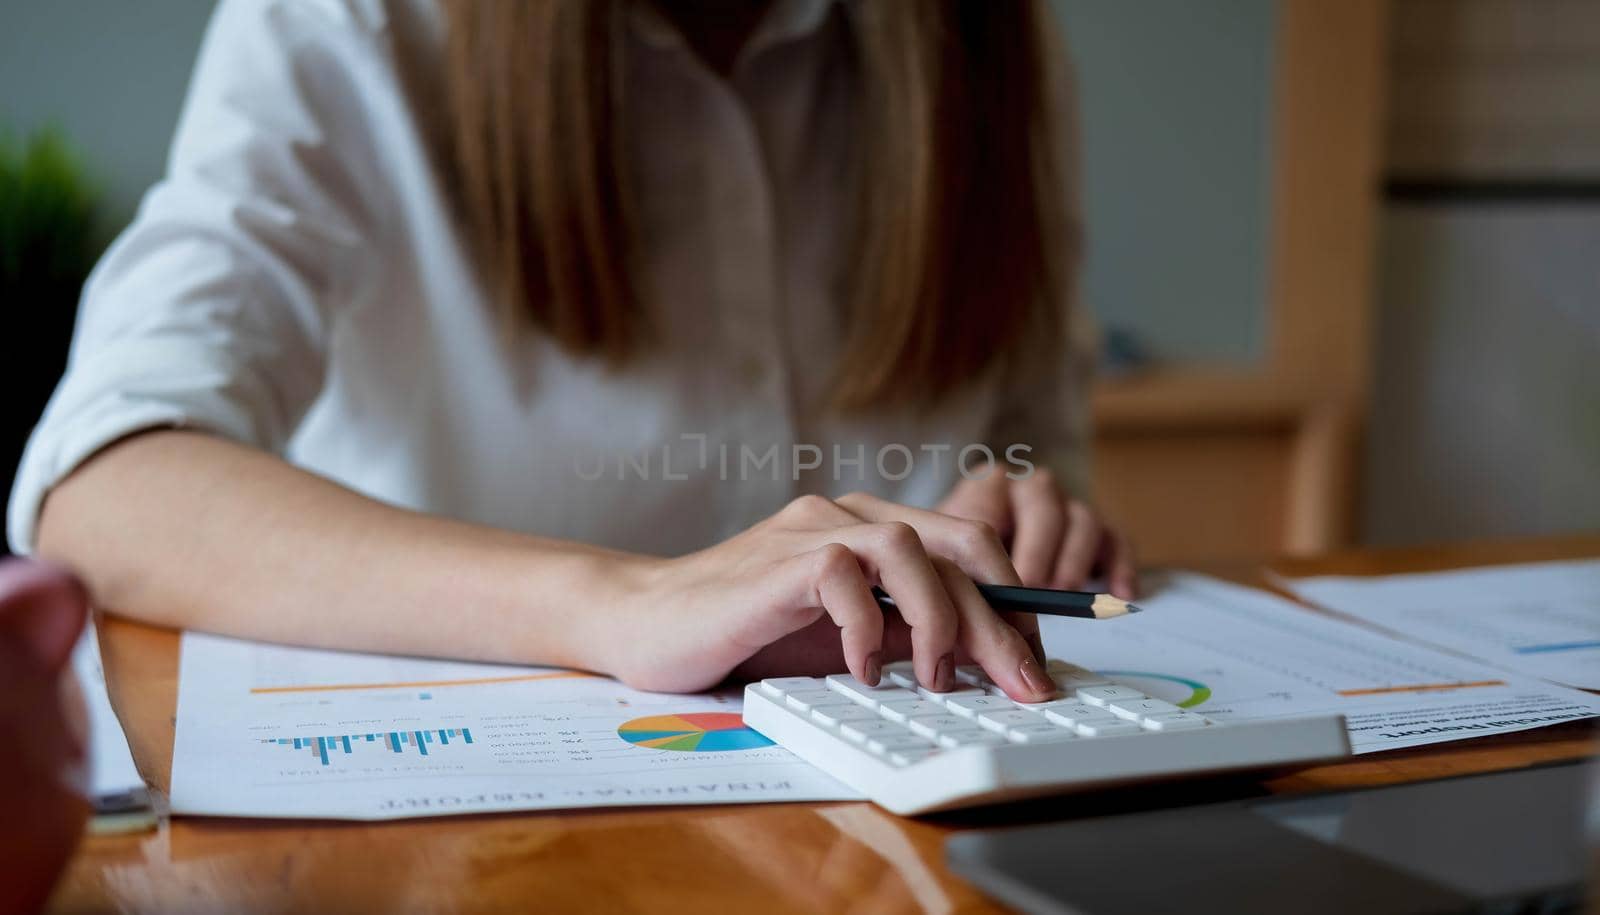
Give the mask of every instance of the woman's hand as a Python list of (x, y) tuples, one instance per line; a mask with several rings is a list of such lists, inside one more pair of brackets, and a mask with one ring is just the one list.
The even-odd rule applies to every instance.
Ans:
[(86, 712), (69, 666), (70, 654), (87, 617), (86, 597), (80, 584), (63, 570), (36, 561), (8, 560), (0, 562), (0, 739), (8, 749), (0, 758), (0, 804), (17, 826), (0, 832), (0, 854), (5, 862), (0, 883), (0, 912), (40, 911), (78, 841), (90, 808), (83, 793), (87, 788)]
[(1025, 586), (1078, 590), (1092, 577), (1104, 577), (1113, 594), (1129, 601), (1138, 597), (1137, 565), (1133, 549), (1128, 539), (1107, 525), (1089, 505), (1065, 492), (1047, 469), (1035, 468), (1028, 476), (1012, 480), (999, 466), (991, 466), (985, 476), (963, 478), (939, 506), (939, 511), (962, 518), (982, 521), (992, 527), (1009, 547), (1012, 560)]
[[(636, 687), (662, 691), (692, 691), (715, 685), (737, 669), (743, 676), (834, 672), (844, 665), (861, 682), (877, 684), (884, 662), (910, 653), (919, 682), (938, 692), (952, 689), (956, 664), (975, 662), (1014, 699), (1039, 702), (1055, 691), (1043, 669), (1036, 620), (1027, 615), (1003, 618), (986, 604), (972, 582), (1021, 583), (995, 531), (984, 523), (898, 505), (859, 493), (834, 501), (818, 496), (803, 496), (757, 526), (707, 550), (642, 568), (632, 601), (624, 601), (616, 637), (602, 650), (598, 666)], [(899, 613), (884, 613), (870, 591), (876, 584), (894, 596)]]

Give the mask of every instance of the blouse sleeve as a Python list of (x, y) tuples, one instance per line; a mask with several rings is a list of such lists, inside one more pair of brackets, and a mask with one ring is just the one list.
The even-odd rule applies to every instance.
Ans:
[(109, 248), (85, 286), (67, 369), (26, 448), (9, 504), (9, 541), (19, 553), (33, 550), (39, 510), (48, 491), (90, 456), (122, 437), (150, 427), (196, 427), (264, 449), (280, 452), (322, 388), (333, 317), (358, 296), (374, 263), (372, 226), (384, 224), (370, 202), (376, 199), (370, 105), (363, 105), (363, 82), (374, 78), (377, 65), (367, 26), (352, 9), (319, 0), (223, 0), (207, 29), (163, 179), (146, 195), (133, 222)]
[[(1079, 135), (1075, 86), (1064, 43), (1057, 32), (1051, 31), (1042, 42), (1050, 75), (1050, 105), (1054, 118), (1063, 201), (1058, 216), (1062, 276), (1061, 327), (1065, 340), (1029, 340), (1007, 367), (1002, 383), (1000, 407), (991, 429), (991, 444), (997, 456), (1013, 445), (1024, 445), (1031, 449), (1021, 455), (1038, 467), (1048, 467), (1072, 495), (1083, 497), (1090, 495), (1092, 437), (1090, 396), (1098, 346), (1098, 330), (1079, 294), (1083, 231), (1080, 197)], [(1059, 28), (1053, 17), (1045, 15), (1042, 27), (1052, 30)]]

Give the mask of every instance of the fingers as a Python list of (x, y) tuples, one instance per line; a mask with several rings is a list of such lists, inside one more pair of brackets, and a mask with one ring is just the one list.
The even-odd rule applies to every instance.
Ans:
[(947, 592), (951, 597), (960, 619), (960, 642), (964, 652), (983, 668), (987, 675), (1013, 699), (1026, 702), (1044, 701), (1054, 695), (1055, 689), (1024, 635), (990, 608), (969, 578), (949, 560), (935, 559), (934, 565)]
[(1139, 597), (1139, 588), (1136, 552), (1130, 538), (1108, 530), (1105, 535), (1109, 548), (1109, 558), (1106, 563), (1109, 585), (1113, 594), (1125, 600), (1133, 600)]
[(1063, 538), (1067, 530), (1068, 519), (1061, 492), (1047, 471), (1039, 470), (1009, 486), (1011, 510), (1015, 528), (1011, 543), (1011, 557), (1024, 585), (1032, 587), (1050, 587), (1054, 570), (1063, 548)]
[(838, 531), (851, 539), (848, 544), (865, 563), (869, 579), (875, 579), (893, 596), (899, 613), (911, 629), (912, 657), (918, 681), (936, 691), (946, 691), (954, 685), (954, 652), (958, 631), (958, 620), (955, 609), (917, 533), (910, 525), (900, 521), (856, 526)]
[(849, 672), (864, 684), (876, 685), (882, 675), (883, 613), (871, 593), (869, 584), (853, 552), (842, 544), (831, 543), (814, 552), (817, 600), (840, 630), (841, 645)]
[(1101, 523), (1092, 511), (1082, 501), (1074, 500), (1068, 504), (1066, 511), (1068, 528), (1057, 558), (1052, 579), (1052, 587), (1066, 589), (1080, 589), (1088, 578), (1100, 549), (1103, 530)]
[(867, 522), (882, 523), (901, 522), (913, 528), (929, 553), (949, 559), (975, 580), (993, 584), (1017, 585), (1022, 582), (995, 529), (986, 522), (901, 505), (864, 493), (853, 493), (837, 500), (845, 510)]
[(990, 525), (1004, 543), (1011, 535), (1013, 529), (1009, 494), (1010, 482), (1002, 468), (991, 465), (985, 468), (975, 468), (972, 476), (964, 476), (936, 509), (939, 513), (981, 522)]

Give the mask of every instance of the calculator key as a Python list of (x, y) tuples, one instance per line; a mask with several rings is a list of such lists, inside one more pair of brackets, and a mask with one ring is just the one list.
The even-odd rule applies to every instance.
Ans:
[(784, 700), (789, 706), (800, 711), (809, 711), (815, 708), (848, 704), (852, 704), (850, 699), (837, 692), (826, 689), (807, 689), (788, 693)]
[(1156, 699), (1142, 699), (1140, 700), (1119, 700), (1111, 702), (1107, 707), (1113, 714), (1126, 719), (1135, 720), (1151, 716), (1177, 714), (1182, 712), (1181, 708), (1171, 703)]
[(1026, 744), (1051, 743), (1066, 740), (1076, 739), (1076, 735), (1071, 729), (1042, 722), (1014, 727), (1007, 730), (1005, 735), (1011, 742)]
[(1141, 723), (1146, 729), (1159, 732), (1182, 730), (1204, 727), (1210, 724), (1209, 720), (1199, 715), (1186, 712), (1180, 712), (1176, 714), (1159, 715), (1144, 719)]
[(836, 727), (846, 722), (869, 720), (878, 720), (877, 712), (847, 700), (843, 704), (818, 707), (812, 709), (811, 716), (813, 720), (827, 727)]
[(989, 695), (985, 690), (974, 687), (964, 687), (941, 693), (922, 687), (916, 687), (917, 693), (924, 699), (931, 701), (943, 703), (955, 698), (985, 696)]
[(881, 755), (894, 751), (926, 749), (933, 749), (929, 740), (907, 734), (906, 733), (876, 735), (867, 739), (866, 746), (870, 752)]
[(955, 676), (958, 681), (977, 687), (984, 688), (992, 683), (979, 665), (958, 665), (955, 670)]
[(936, 716), (944, 713), (944, 708), (937, 703), (914, 699), (907, 700), (884, 702), (880, 704), (877, 711), (883, 717), (893, 722), (904, 723), (912, 718), (928, 716)]
[(955, 697), (945, 702), (944, 706), (950, 713), (967, 718), (973, 718), (978, 714), (985, 711), (1010, 709), (1015, 707), (1010, 700), (992, 696), (979, 694), (977, 695)]
[(1090, 738), (1128, 735), (1143, 733), (1143, 729), (1134, 722), (1113, 718), (1082, 721), (1076, 725), (1075, 730), (1080, 737)]
[(1070, 727), (1086, 721), (1106, 721), (1117, 720), (1113, 714), (1105, 709), (1079, 703), (1048, 707), (1042, 711), (1045, 719), (1057, 725)]
[(846, 721), (839, 725), (839, 734), (853, 743), (862, 743), (873, 737), (884, 735), (907, 734), (905, 727), (874, 716), (870, 720)]
[(910, 690), (887, 684), (881, 684), (876, 687), (867, 686), (848, 674), (836, 674), (827, 676), (827, 686), (870, 708), (876, 707), (880, 702), (917, 699), (916, 694)]
[(891, 763), (898, 766), (910, 765), (937, 754), (938, 749), (934, 747), (910, 748), (890, 751), (888, 757)]
[(1130, 700), (1149, 699), (1147, 695), (1129, 687), (1117, 685), (1095, 686), (1078, 689), (1075, 695), (1083, 703), (1102, 707), (1106, 707), (1112, 702), (1120, 700)]
[(951, 715), (945, 714), (926, 716), (912, 719), (906, 724), (913, 733), (931, 739), (946, 731), (956, 731), (975, 730), (973, 722)]
[(1011, 704), (1015, 707), (1033, 712), (1042, 714), (1047, 708), (1080, 704), (1078, 700), (1067, 693), (1042, 702), (1030, 703), (1012, 700)]
[(1053, 659), (1047, 663), (1046, 673), (1063, 692), (1070, 693), (1080, 688), (1092, 686), (1112, 685), (1110, 680), (1099, 674), (1075, 664), (1057, 659)]
[(1035, 713), (1013, 708), (1014, 709), (981, 712), (976, 718), (978, 725), (984, 729), (1003, 734), (1013, 727), (1031, 725), (1041, 723), (1039, 716)]
[(1000, 746), (1007, 743), (1006, 738), (994, 733), (973, 729), (975, 730), (949, 731), (941, 733), (937, 739), (940, 746), (949, 749), (956, 749), (966, 747), (987, 747)]
[(883, 671), (883, 677), (893, 685), (909, 689), (915, 689), (917, 685), (914, 664), (910, 661), (897, 661), (884, 666)]
[(761, 690), (774, 698), (781, 698), (787, 693), (792, 691), (817, 689), (824, 688), (825, 684), (819, 678), (809, 677), (786, 677), (761, 680)]

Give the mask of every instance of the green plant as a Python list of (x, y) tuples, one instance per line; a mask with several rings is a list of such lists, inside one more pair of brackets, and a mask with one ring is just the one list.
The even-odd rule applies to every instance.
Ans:
[(0, 134), (0, 382), (7, 394), (0, 402), (0, 484), (6, 492), (28, 435), (64, 369), (79, 294), (99, 249), (95, 237), (95, 203), (97, 192), (78, 157), (60, 132), (46, 129), (24, 142), (8, 134)]
[[(69, 308), (93, 261), (94, 190), (80, 161), (59, 131), (45, 129), (24, 143), (9, 136), (0, 137), (0, 287), (7, 310), (42, 306), (58, 308), (61, 294), (69, 295)], [(42, 301), (34, 297), (40, 293), (48, 297)]]

